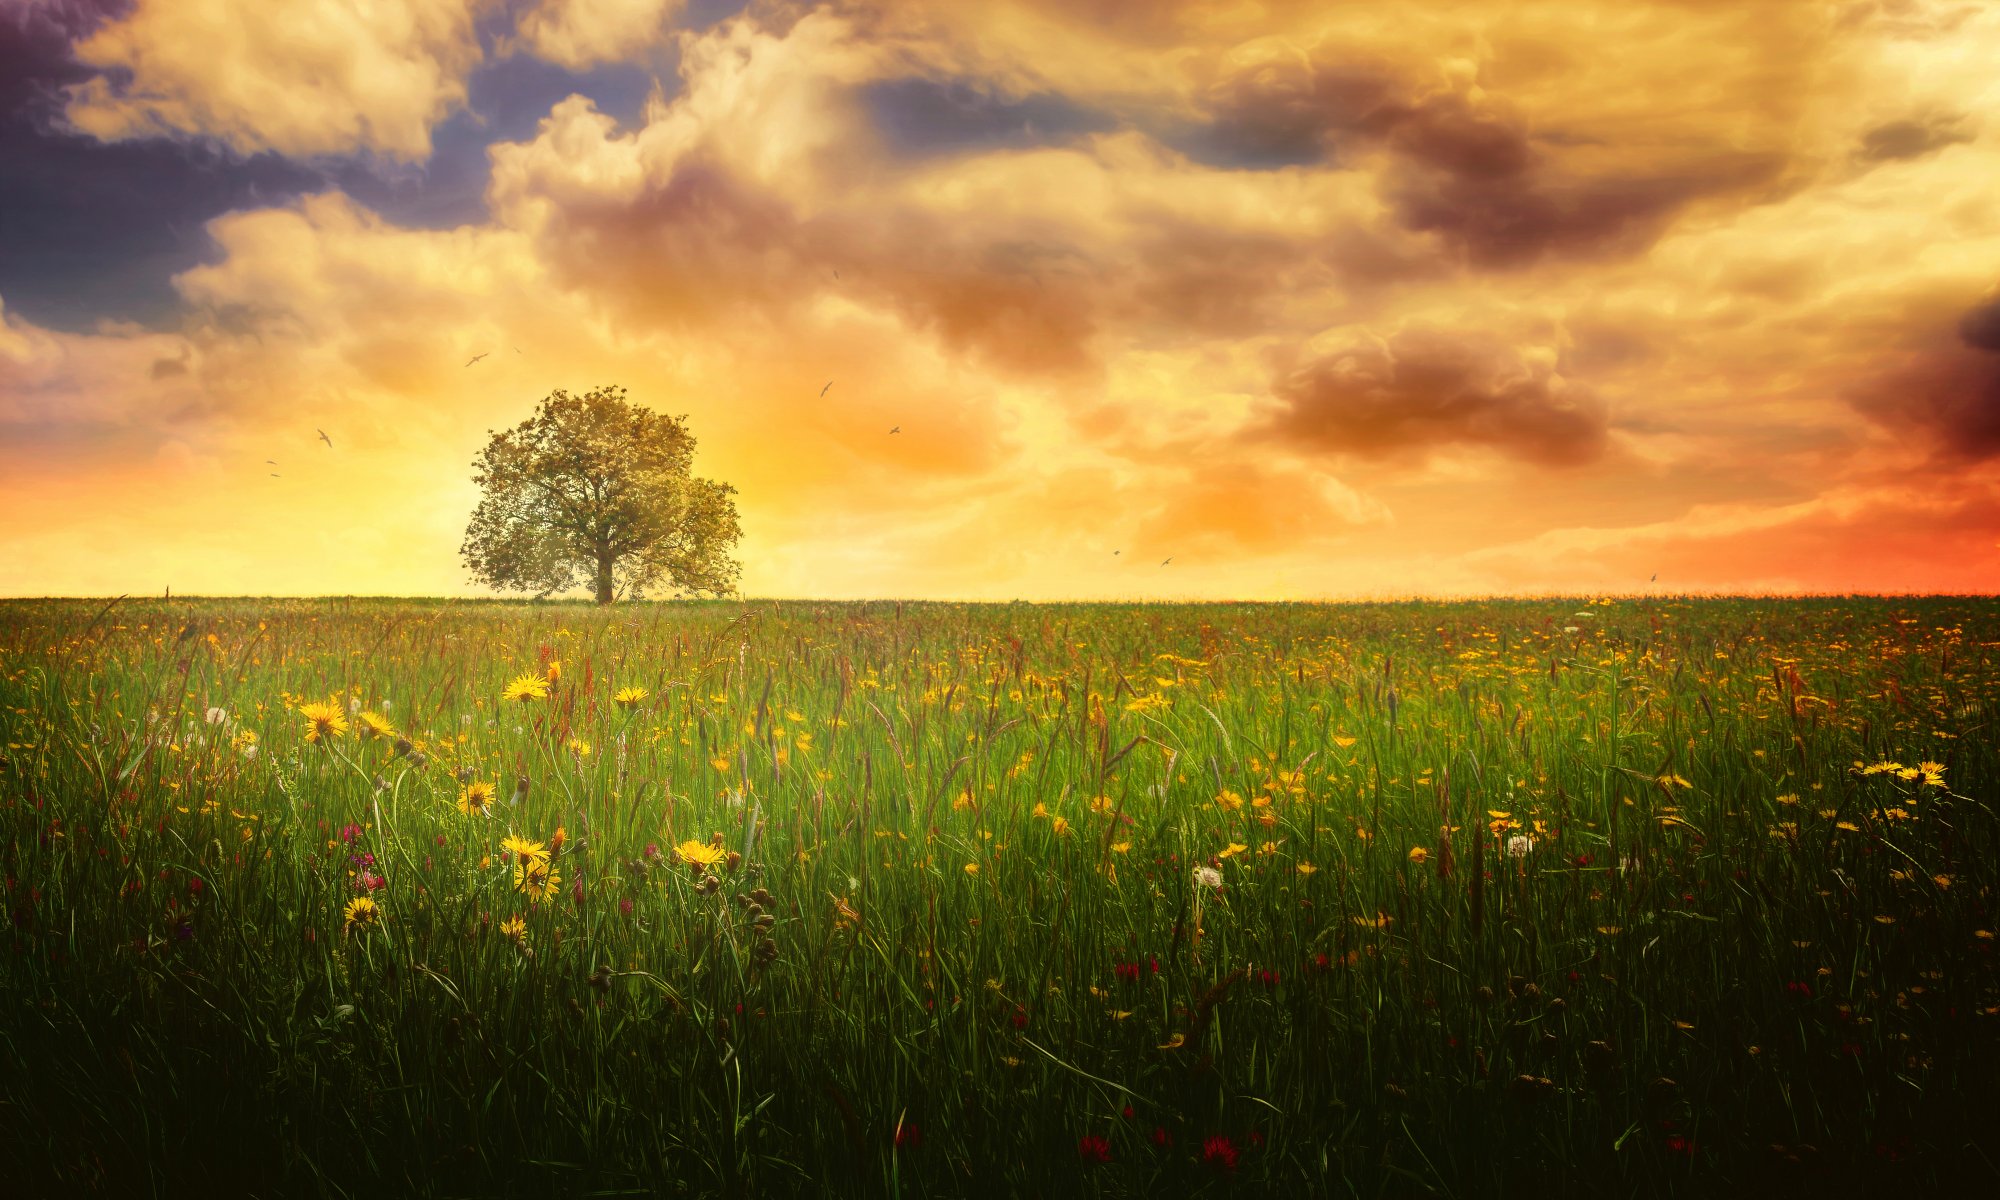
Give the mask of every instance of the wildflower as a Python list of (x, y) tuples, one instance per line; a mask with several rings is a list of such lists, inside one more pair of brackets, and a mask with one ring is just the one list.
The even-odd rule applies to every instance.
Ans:
[(706, 868), (724, 859), (724, 853), (720, 847), (689, 839), (678, 844), (675, 849), (681, 860), (691, 866)]
[(1101, 1163), (1111, 1162), (1109, 1142), (1100, 1135), (1086, 1135), (1079, 1139), (1077, 1146), (1079, 1156), (1084, 1162)]
[(1508, 857), (1515, 859), (1524, 859), (1533, 848), (1535, 844), (1534, 839), (1523, 835), (1516, 835), (1508, 839), (1506, 850)]
[(1296, 870), (1298, 874), (1302, 876), (1308, 877), (1318, 870), (1310, 861), (1302, 861), (1297, 864)]
[(899, 1122), (894, 1133), (894, 1146), (899, 1149), (915, 1149), (921, 1146), (923, 1140), (920, 1128), (913, 1123)]
[(1247, 850), (1247, 845), (1231, 841), (1226, 848), (1217, 855), (1218, 860), (1225, 860)]
[(591, 744), (579, 737), (572, 736), (565, 745), (578, 759), (588, 758), (592, 751)]
[(394, 740), (398, 735), (392, 724), (384, 717), (372, 711), (363, 711), (356, 715), (356, 727), (358, 735), (363, 739), (378, 736)]
[(631, 709), (636, 707), (648, 698), (649, 694), (646, 688), (638, 686), (628, 686), (617, 691), (613, 697), (614, 702), (622, 708)]
[(1157, 1126), (1148, 1137), (1155, 1146), (1164, 1148), (1171, 1144), (1172, 1138), (1164, 1126)]
[(315, 743), (345, 734), (348, 728), (348, 723), (338, 706), (330, 703), (310, 703), (300, 706), (299, 713), (306, 718), (305, 739)]
[(1156, 1049), (1165, 1050), (1176, 1050), (1186, 1043), (1186, 1037), (1184, 1033), (1176, 1032), (1170, 1036), (1167, 1041), (1158, 1045)]
[(1214, 868), (1202, 866), (1194, 868), (1193, 877), (1196, 884), (1218, 891), (1222, 886), (1222, 876), (1220, 871)]
[(380, 911), (374, 901), (369, 896), (359, 896), (350, 901), (346, 906), (343, 913), (345, 931), (365, 930), (374, 926), (380, 920)]
[(547, 862), (551, 855), (542, 843), (531, 841), (509, 833), (502, 841), (502, 849), (514, 855), (520, 861)]
[(566, 828), (560, 825), (551, 838), (550, 843), (551, 857), (560, 853), (567, 840)]
[(1214, 1168), (1231, 1173), (1236, 1169), (1239, 1153), (1232, 1140), (1226, 1136), (1218, 1135), (1209, 1138), (1204, 1142), (1203, 1155), (1204, 1162)]
[(504, 936), (517, 945), (524, 944), (526, 937), (526, 927), (524, 919), (519, 915), (513, 915), (499, 925), (499, 932)]
[(979, 872), (979, 864), (970, 862), (965, 864), (964, 869), (965, 873), (969, 876), (976, 876)]
[(1941, 763), (1926, 761), (1919, 764), (1917, 768), (1923, 785), (1941, 788), (1945, 786), (1943, 775), (1945, 768)]
[(544, 677), (531, 674), (524, 674), (511, 681), (503, 691), (502, 698), (524, 703), (535, 700), (547, 699), (549, 692), (549, 681)]
[(228, 721), (228, 712), (225, 708), (211, 706), (207, 708), (203, 718), (208, 725), (222, 725)]
[(1051, 827), (1052, 832), (1058, 836), (1066, 836), (1070, 829), (1069, 822), (1063, 816), (1054, 816)]
[(1408, 854), (1408, 861), (1414, 864), (1422, 864), (1428, 859), (1429, 853), (1428, 849), (1422, 846), (1412, 847)]
[(558, 893), (561, 880), (560, 874), (547, 860), (531, 858), (522, 861), (515, 869), (514, 884), (516, 890), (528, 895), (533, 902), (542, 903), (552, 899)]
[(483, 782), (470, 782), (462, 789), (458, 797), (457, 806), (462, 813), (469, 816), (482, 814), (486, 812), (495, 794), (495, 785)]

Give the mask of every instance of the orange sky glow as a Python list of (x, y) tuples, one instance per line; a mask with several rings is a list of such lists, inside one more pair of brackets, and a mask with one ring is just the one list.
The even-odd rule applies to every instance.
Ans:
[[(342, 184), (204, 214), (201, 261), (165, 273), (172, 303), (156, 315), (62, 324), (11, 302), (0, 270), (0, 594), (477, 594), (456, 552), (476, 496), (469, 468), (489, 429), (519, 422), (550, 389), (622, 384), (635, 401), (689, 418), (700, 472), (738, 487), (748, 596), (1099, 599), (1335, 598), (1414, 594), (1997, 590), (2000, 574), (2000, 4), (1919, 1), (1590, 0), (1392, 4), (883, 0), (725, 5), (669, 0), (417, 0), (356, 8), (329, 0), (142, 0), (112, 7), (67, 45), (77, 78), (49, 97), (61, 137), (114, 147), (160, 142), (231, 161), (338, 163), (421, 186), (446, 130), (488, 130), (467, 220), (401, 221)], [(645, 98), (615, 115), (582, 92), (535, 106), (517, 136), (494, 133), (473, 80), (507, 62), (576, 79), (642, 78)]]

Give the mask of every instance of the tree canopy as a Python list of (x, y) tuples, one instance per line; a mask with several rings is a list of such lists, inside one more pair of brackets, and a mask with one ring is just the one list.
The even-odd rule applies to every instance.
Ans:
[(592, 588), (600, 605), (666, 588), (680, 594), (724, 594), (734, 590), (740, 568), (730, 553), (741, 534), (731, 486), (690, 474), (695, 442), (682, 417), (668, 417), (626, 400), (623, 387), (605, 386), (575, 397), (558, 388), (540, 402), (531, 417), (512, 429), (494, 433), (473, 466), (483, 496), (470, 521), (460, 553), (475, 578), (488, 586), (546, 596), (581, 585)]

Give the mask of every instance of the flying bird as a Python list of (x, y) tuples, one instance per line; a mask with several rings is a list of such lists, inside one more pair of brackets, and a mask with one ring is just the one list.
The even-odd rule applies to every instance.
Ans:
[(271, 478), (280, 478), (281, 476), (277, 473), (269, 473)]
[(513, 348), (518, 355), (524, 353), (516, 346), (511, 348)]
[(1167, 559), (1163, 560), (1161, 565), (1164, 566), (1170, 564), (1172, 560), (1171, 555)]
[(819, 395), (822, 399), (829, 388), (830, 390), (831, 383), (830, 379), (824, 387)]
[(1114, 556), (1118, 556), (1118, 555), (1122, 554), (1122, 550), (1114, 550)]
[(279, 465), (273, 460), (265, 460), (267, 464), (272, 465)]
[(323, 441), (330, 448), (334, 447), (330, 437), (322, 430), (316, 429), (319, 439)]
[(900, 434), (900, 424), (889, 431), (892, 434)]
[(468, 360), (465, 366), (468, 367), (486, 357), (488, 352), (482, 352)]

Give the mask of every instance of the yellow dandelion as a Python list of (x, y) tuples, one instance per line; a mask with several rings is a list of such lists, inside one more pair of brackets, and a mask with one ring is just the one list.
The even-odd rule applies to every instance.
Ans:
[(1421, 846), (1410, 848), (1407, 856), (1410, 863), (1421, 864), (1427, 860), (1429, 853), (1428, 848)]
[(591, 744), (579, 737), (572, 736), (567, 743), (567, 747), (574, 755), (580, 759), (589, 757), (592, 751)]
[(721, 847), (690, 839), (678, 844), (675, 849), (682, 861), (692, 866), (707, 867), (721, 861), (725, 856), (725, 852)]
[(506, 686), (502, 695), (503, 699), (525, 703), (536, 700), (546, 699), (549, 694), (549, 681), (540, 675), (524, 674), (516, 678)]
[(478, 815), (485, 812), (495, 796), (496, 789), (494, 784), (483, 782), (474, 782), (465, 786), (460, 792), (457, 803), (458, 810), (467, 816)]
[(562, 673), (562, 665), (560, 659), (552, 659), (546, 665), (543, 676), (547, 683), (552, 688), (558, 684)]
[(539, 862), (547, 862), (550, 857), (548, 850), (542, 843), (531, 841), (509, 833), (502, 841), (502, 849), (520, 860)]
[(1299, 875), (1308, 877), (1319, 869), (1309, 861), (1302, 861), (1297, 864), (1296, 869)]
[(1052, 819), (1052, 831), (1058, 836), (1064, 836), (1068, 834), (1070, 826), (1066, 818), (1057, 816)]
[(398, 736), (398, 732), (386, 718), (375, 712), (365, 711), (358, 714), (356, 718), (356, 733), (363, 739), (378, 736), (388, 739), (393, 739)]
[(1129, 853), (1132, 844), (1128, 841), (1114, 843), (1110, 846), (1110, 850), (1115, 853), (1122, 854)]
[(980, 870), (979, 864), (969, 862), (964, 865), (964, 871), (969, 876), (976, 876)]
[(307, 721), (304, 734), (307, 741), (316, 743), (343, 735), (347, 732), (348, 723), (340, 708), (334, 703), (309, 703), (300, 706), (298, 711)]
[(1248, 845), (1231, 841), (1226, 848), (1217, 854), (1218, 860), (1225, 860), (1247, 850)]
[(526, 925), (524, 920), (519, 914), (510, 917), (499, 925), (499, 932), (511, 941), (517, 944), (524, 942), (526, 935)]
[(558, 892), (561, 881), (560, 873), (546, 859), (524, 859), (515, 869), (514, 880), (515, 889), (525, 894), (535, 903), (544, 903), (555, 897)]
[(646, 688), (639, 686), (627, 686), (617, 691), (613, 697), (614, 702), (623, 708), (630, 709), (635, 707), (644, 702), (649, 696), (649, 692)]
[(380, 920), (380, 910), (370, 897), (362, 896), (349, 901), (343, 912), (345, 930), (349, 932), (371, 928)]

